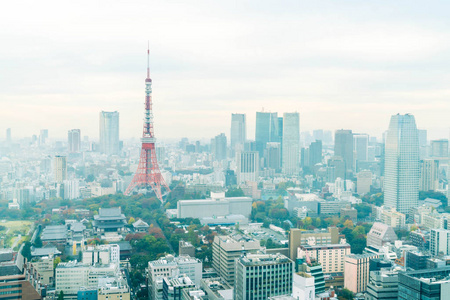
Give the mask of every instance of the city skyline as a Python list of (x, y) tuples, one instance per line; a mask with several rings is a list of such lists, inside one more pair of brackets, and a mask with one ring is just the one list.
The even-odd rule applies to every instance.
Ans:
[[(64, 138), (68, 129), (79, 128), (86, 135), (98, 139), (97, 118), (99, 111), (119, 111), (122, 119), (121, 136), (125, 139), (139, 136), (142, 122), (141, 109), (146, 42), (150, 40), (152, 76), (154, 80), (154, 91), (156, 134), (159, 139), (213, 137), (222, 131), (228, 135), (231, 113), (247, 113), (248, 138), (254, 135), (255, 111), (300, 112), (302, 132), (319, 128), (335, 130), (344, 128), (380, 137), (389, 122), (389, 116), (398, 113), (415, 115), (420, 128), (428, 130), (430, 139), (448, 138), (448, 125), (445, 121), (450, 109), (446, 75), (448, 71), (448, 26), (440, 11), (446, 11), (448, 4), (443, 2), (429, 15), (429, 7), (421, 3), (411, 6), (381, 2), (377, 4), (352, 2), (336, 4), (329, 1), (321, 4), (286, 2), (282, 6), (268, 2), (250, 3), (215, 3), (201, 2), (196, 5), (137, 2), (132, 5), (93, 6), (87, 13), (82, 3), (69, 5), (63, 15), (51, 13), (61, 5), (51, 1), (38, 5), (31, 2), (29, 12), (22, 12), (22, 4), (8, 3), (7, 12), (1, 19), (0, 34), (9, 45), (1, 50), (3, 67), (1, 71), (0, 96), (4, 108), (0, 114), (0, 129), (12, 128), (13, 138), (30, 136), (29, 127), (51, 129), (53, 137)], [(32, 122), (26, 126), (15, 117), (20, 114)], [(15, 22), (14, 18), (19, 12), (25, 22)], [(71, 25), (72, 21), (82, 22), (82, 26)], [(126, 22), (131, 16), (134, 22)]]

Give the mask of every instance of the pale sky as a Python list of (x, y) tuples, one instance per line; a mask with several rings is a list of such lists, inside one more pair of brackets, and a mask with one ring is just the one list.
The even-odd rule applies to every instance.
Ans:
[(428, 129), (429, 138), (448, 138), (450, 123), (450, 1), (243, 1), (135, 1), (16, 1), (3, 2), (0, 11), (0, 139), (4, 139), (6, 128), (11, 127), (14, 138), (39, 134), (39, 129), (48, 128), (50, 137), (65, 138), (69, 129), (78, 128), (93, 139), (98, 138), (99, 111), (120, 111), (120, 138), (140, 137), (142, 128), (147, 41), (149, 40), (156, 137), (160, 139), (187, 137), (191, 138), (212, 137), (224, 131), (229, 138), (231, 113), (247, 113), (248, 138), (254, 139), (255, 111), (300, 112), (301, 132), (320, 128), (333, 130), (343, 128), (379, 136), (388, 128), (390, 116), (397, 113), (413, 113), (419, 128)]

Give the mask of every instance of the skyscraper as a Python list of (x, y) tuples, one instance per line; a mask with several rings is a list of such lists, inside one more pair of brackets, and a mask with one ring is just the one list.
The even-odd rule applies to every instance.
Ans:
[(216, 136), (212, 141), (212, 153), (214, 154), (215, 160), (222, 160), (226, 159), (227, 155), (227, 139), (224, 133), (220, 133), (222, 134)]
[(309, 147), (309, 165), (311, 168), (318, 163), (321, 163), (322, 161), (322, 140), (315, 140), (317, 141), (311, 143)]
[(442, 139), (438, 140), (432, 140), (431, 143), (431, 157), (436, 158), (441, 158), (448, 159), (449, 153), (448, 148), (449, 150), (449, 141), (446, 139)]
[(239, 147), (238, 151), (239, 150), (243, 150), (244, 144), (246, 140), (246, 115), (244, 114), (232, 114), (231, 123), (231, 130), (230, 139), (231, 147), (232, 151), (236, 151), (236, 147)]
[(80, 152), (81, 140), (81, 134), (80, 129), (73, 129), (68, 131), (68, 149), (69, 153), (76, 153)]
[(282, 157), (282, 169), (284, 174), (289, 175), (293, 175), (298, 174), (300, 165), (299, 166), (300, 160), (300, 120), (299, 113), (295, 112), (296, 113), (284, 113), (283, 118), (283, 134)]
[(259, 157), (259, 153), (256, 151), (246, 151), (237, 153), (237, 180), (239, 185), (247, 181), (251, 181), (255, 182), (258, 181), (260, 165)]
[(419, 177), (419, 155), (418, 132), (415, 121), (414, 116), (408, 114), (402, 115), (398, 114), (391, 117), (389, 128), (386, 139), (385, 148), (385, 168), (384, 191), (384, 204), (389, 207), (394, 208), (400, 213), (408, 214), (410, 209), (418, 205)]
[(366, 134), (355, 134), (353, 135), (354, 149), (356, 163), (364, 161), (368, 161), (368, 156), (369, 136)]
[(335, 143), (334, 152), (335, 156), (340, 156), (343, 160), (345, 165), (346, 175), (353, 173), (353, 135), (352, 130), (344, 130), (343, 129), (335, 131)]
[(102, 111), (100, 114), (100, 152), (110, 155), (119, 154), (119, 112), (115, 111), (113, 112), (109, 112)]
[(6, 131), (6, 142), (9, 143), (11, 142), (11, 128), (7, 128)]
[(256, 147), (259, 154), (261, 158), (264, 154), (264, 150), (268, 142), (279, 142), (278, 139), (279, 130), (278, 127), (279, 122), (278, 120), (277, 113), (263, 112), (256, 112), (256, 120), (255, 137)]
[(439, 188), (439, 160), (431, 159), (425, 159), (420, 162), (420, 172), (419, 191), (433, 191)]
[(55, 181), (59, 183), (61, 183), (65, 180), (67, 179), (67, 165), (66, 156), (61, 156), (57, 155), (59, 156), (55, 156), (54, 161), (54, 171)]
[(41, 130), (40, 131), (39, 140), (39, 144), (42, 145), (46, 144), (46, 142), (48, 138), (48, 129), (43, 129)]

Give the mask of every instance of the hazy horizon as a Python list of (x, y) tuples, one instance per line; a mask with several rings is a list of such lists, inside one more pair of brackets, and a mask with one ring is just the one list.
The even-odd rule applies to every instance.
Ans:
[(421, 2), (417, 1), (339, 2), (258, 1), (220, 2), (200, 1), (195, 4), (175, 2), (137, 1), (130, 3), (99, 1), (79, 1), (75, 3), (16, 1), (5, 4), (0, 16), (0, 36), (7, 46), (0, 49), (0, 99), (2, 106), (0, 113), (0, 139), (4, 140), (6, 128), (12, 128), (13, 138), (33, 136), (41, 129), (49, 129), (50, 138), (64, 139), (69, 129), (78, 128), (92, 139), (98, 139), (100, 111), (120, 111), (120, 139), (140, 138), (142, 129), (147, 40), (150, 40), (150, 56), (156, 136), (158, 140), (209, 138), (224, 132), (229, 137), (231, 113), (247, 113), (247, 138), (254, 139), (255, 111), (300, 112), (300, 131), (347, 129), (380, 137), (388, 128), (391, 115), (409, 113), (415, 116), (418, 129), (428, 129), (428, 139), (449, 138), (450, 90), (448, 86), (450, 70), (450, 26), (446, 13), (450, 8), (446, 1)]

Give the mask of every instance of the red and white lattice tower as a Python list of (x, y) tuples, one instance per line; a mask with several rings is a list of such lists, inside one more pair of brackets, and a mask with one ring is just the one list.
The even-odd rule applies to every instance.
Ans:
[(143, 131), (141, 155), (138, 167), (132, 181), (125, 192), (125, 195), (129, 195), (136, 187), (141, 188), (151, 188), (154, 192), (157, 198), (161, 201), (163, 201), (161, 187), (165, 188), (167, 192), (170, 190), (161, 173), (158, 164), (156, 154), (155, 144), (156, 140), (154, 136), (152, 105), (152, 100), (151, 96), (152, 92), (152, 80), (150, 79), (149, 58), (149, 49), (147, 52), (148, 58), (147, 73), (147, 77), (145, 80), (146, 89), (145, 91), (146, 95), (145, 100), (145, 113)]

